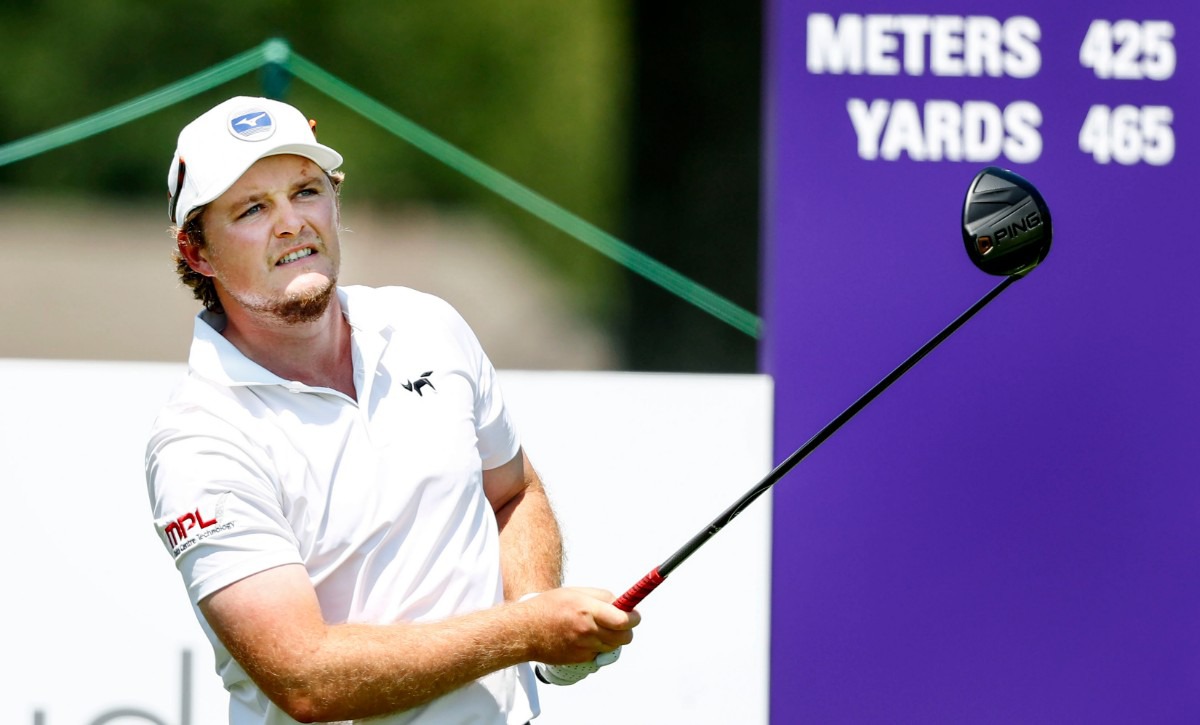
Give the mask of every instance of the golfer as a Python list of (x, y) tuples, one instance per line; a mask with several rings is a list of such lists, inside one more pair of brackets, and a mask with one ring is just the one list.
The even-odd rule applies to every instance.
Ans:
[(183, 129), (169, 170), (170, 213), (177, 240), (177, 271), (204, 307), (195, 320), (187, 375), (155, 422), (147, 447), (146, 476), (155, 525), (215, 652), (217, 670), (230, 694), (229, 721), (234, 725), (371, 720), (375, 723), (526, 723), (539, 713), (532, 663), (563, 664), (574, 679), (614, 659), (617, 648), (630, 642), (640, 616), (617, 609), (606, 590), (561, 587), (562, 555), (559, 531), (541, 481), (524, 452), (493, 367), (470, 328), (445, 301), (410, 289), (339, 286), (341, 155), (316, 140), (312, 125), (296, 108), (271, 100), (238, 96), (204, 113)]

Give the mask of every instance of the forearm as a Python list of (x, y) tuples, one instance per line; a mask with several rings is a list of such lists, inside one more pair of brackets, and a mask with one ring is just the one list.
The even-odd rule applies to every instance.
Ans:
[(267, 695), (294, 718), (303, 721), (338, 721), (369, 717), (406, 710), (431, 701), (489, 673), (529, 660), (536, 649), (534, 620), (523, 605), (499, 607), (435, 623), (380, 625), (344, 624), (325, 627), (316, 641), (307, 642), (286, 673), (263, 662), (255, 662), (251, 653), (262, 646), (239, 648), (235, 642), (226, 644)]
[(524, 603), (511, 603), (433, 623), (357, 624), (326, 625), (306, 570), (298, 564), (271, 568), (228, 586), (199, 602), (202, 614), (226, 648), (261, 690), (294, 719), (306, 722), (350, 720), (391, 713), (419, 706), (489, 673), (527, 660), (560, 664), (583, 662), (630, 641), (637, 614), (622, 612), (611, 605), (612, 594), (597, 590), (555, 589)]
[(263, 692), (294, 719), (303, 722), (329, 722), (362, 719), (404, 711), (427, 703), (494, 671), (531, 660), (564, 664), (583, 662), (630, 641), (637, 616), (611, 607), (611, 594), (597, 590), (557, 589), (528, 602), (503, 604), (493, 608), (439, 622), (384, 625), (348, 624), (314, 627), (312, 621), (275, 629), (268, 637), (239, 641), (236, 626), (223, 629), (222, 641)]
[(527, 593), (544, 591), (561, 586), (563, 565), (563, 551), (560, 530), (545, 490), (536, 474), (530, 469), (528, 473), (530, 480), (522, 493), (515, 497), (496, 513), (500, 531), (500, 546), (505, 598), (512, 601)]

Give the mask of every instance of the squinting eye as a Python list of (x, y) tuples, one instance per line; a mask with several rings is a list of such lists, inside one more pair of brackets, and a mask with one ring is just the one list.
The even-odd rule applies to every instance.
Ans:
[(240, 218), (248, 217), (257, 213), (261, 210), (262, 207), (261, 204), (256, 204), (246, 209), (239, 217)]

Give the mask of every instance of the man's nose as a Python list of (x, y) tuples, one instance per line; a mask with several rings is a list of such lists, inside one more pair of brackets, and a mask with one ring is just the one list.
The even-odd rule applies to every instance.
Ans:
[(295, 206), (288, 199), (276, 203), (274, 225), (275, 236), (282, 238), (297, 236), (304, 227), (304, 221)]

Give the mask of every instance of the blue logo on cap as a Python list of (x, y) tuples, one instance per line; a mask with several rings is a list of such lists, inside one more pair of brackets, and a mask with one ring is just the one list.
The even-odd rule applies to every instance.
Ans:
[(275, 129), (274, 121), (268, 112), (259, 110), (253, 110), (236, 115), (230, 118), (229, 129), (232, 134), (245, 140), (262, 140), (272, 135)]

